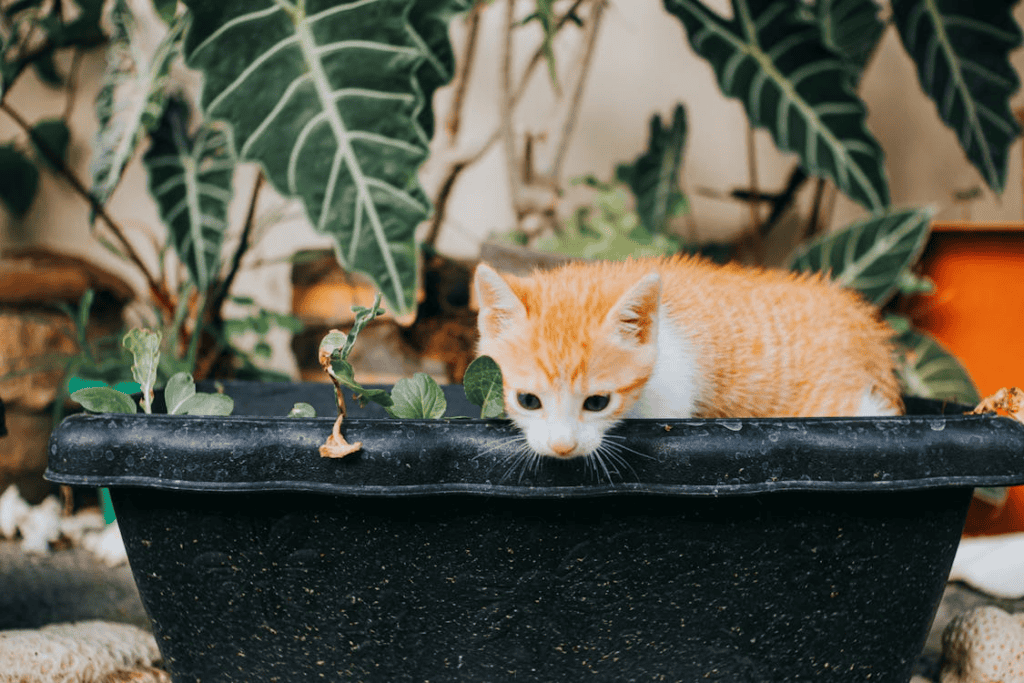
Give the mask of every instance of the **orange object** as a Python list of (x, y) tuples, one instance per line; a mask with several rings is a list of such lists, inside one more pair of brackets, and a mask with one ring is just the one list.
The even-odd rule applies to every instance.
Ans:
[[(987, 396), (1006, 386), (1024, 386), (1024, 223), (936, 222), (921, 260), (921, 272), (935, 283), (934, 294), (913, 299), (910, 314), (916, 326), (929, 332), (964, 364), (982, 396)], [(998, 507), (975, 499), (969, 512), (964, 534), (973, 535), (1024, 531), (1024, 487), (1012, 487), (1005, 503)]]

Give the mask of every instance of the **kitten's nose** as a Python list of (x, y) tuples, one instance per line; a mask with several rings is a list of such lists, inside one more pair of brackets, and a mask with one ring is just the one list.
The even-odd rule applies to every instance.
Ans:
[(575, 450), (577, 445), (575, 441), (571, 440), (557, 440), (549, 443), (549, 446), (558, 456), (565, 457), (569, 455)]

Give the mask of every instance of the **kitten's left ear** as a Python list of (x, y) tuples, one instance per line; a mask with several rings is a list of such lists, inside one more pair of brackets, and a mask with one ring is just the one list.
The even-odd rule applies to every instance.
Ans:
[(661, 279), (658, 273), (652, 272), (642, 278), (619, 299), (609, 312), (604, 323), (612, 334), (616, 336), (626, 345), (645, 345), (651, 342), (656, 332), (657, 316), (661, 290)]
[(505, 330), (522, 323), (526, 317), (526, 310), (522, 302), (502, 276), (488, 265), (481, 263), (475, 271), (474, 286), (479, 307), (478, 326), (481, 338), (497, 338)]

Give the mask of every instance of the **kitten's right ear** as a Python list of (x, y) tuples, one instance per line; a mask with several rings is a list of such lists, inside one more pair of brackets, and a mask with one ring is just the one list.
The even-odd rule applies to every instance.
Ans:
[(478, 326), (481, 338), (492, 338), (500, 336), (506, 330), (525, 321), (526, 310), (521, 301), (501, 275), (488, 265), (482, 263), (475, 269), (474, 286), (479, 307)]

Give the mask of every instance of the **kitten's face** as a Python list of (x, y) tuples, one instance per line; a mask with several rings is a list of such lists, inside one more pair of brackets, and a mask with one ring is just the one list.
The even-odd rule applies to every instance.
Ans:
[(480, 309), (480, 354), (492, 356), (502, 370), (506, 412), (524, 434), (531, 449), (541, 455), (569, 458), (589, 455), (600, 448), (606, 431), (629, 412), (639, 397), (656, 361), (657, 308), (661, 285), (657, 275), (649, 275), (624, 292), (581, 291), (579, 283), (552, 273), (520, 279), (500, 275), (484, 264), (478, 268), (475, 283)]

